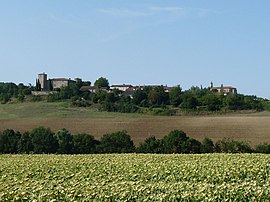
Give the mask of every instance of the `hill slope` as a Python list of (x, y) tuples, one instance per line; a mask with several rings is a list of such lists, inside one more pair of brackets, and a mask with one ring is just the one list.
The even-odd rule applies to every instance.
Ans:
[(74, 134), (83, 133), (93, 134), (96, 138), (100, 138), (103, 134), (115, 131), (122, 130), (127, 130), (136, 144), (143, 141), (147, 137), (151, 136), (162, 137), (172, 130), (177, 129), (185, 131), (191, 137), (201, 140), (205, 137), (209, 137), (215, 141), (226, 137), (238, 140), (249, 141), (252, 145), (256, 145), (260, 143), (266, 142), (270, 143), (270, 112), (247, 114), (216, 115), (206, 116), (176, 116), (172, 117), (166, 116), (154, 116), (138, 114), (127, 114), (103, 112), (99, 112), (92, 109), (84, 108), (76, 108), (68, 107), (68, 103), (28, 103), (16, 104), (0, 105), (0, 131), (9, 128), (21, 131), (26, 131), (41, 126), (49, 127), (54, 131), (65, 128)]

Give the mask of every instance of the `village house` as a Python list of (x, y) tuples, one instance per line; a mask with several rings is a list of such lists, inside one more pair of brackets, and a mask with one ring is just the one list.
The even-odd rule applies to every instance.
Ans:
[(107, 88), (103, 87), (99, 88), (95, 86), (82, 86), (80, 89), (80, 91), (89, 91), (93, 93), (95, 93), (99, 90), (106, 91), (104, 92), (109, 92), (109, 90)]
[(132, 85), (128, 85), (124, 84), (122, 85), (112, 85), (110, 88), (111, 90), (116, 89), (120, 90), (125, 92), (126, 90), (132, 87)]
[(233, 94), (237, 94), (237, 88), (230, 86), (223, 86), (223, 84), (219, 87), (214, 87), (212, 81), (211, 84), (210, 90), (216, 92), (217, 92), (224, 95)]

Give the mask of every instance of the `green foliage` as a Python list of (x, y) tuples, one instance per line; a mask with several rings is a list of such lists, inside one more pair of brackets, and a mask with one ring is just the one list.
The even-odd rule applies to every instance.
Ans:
[(33, 148), (32, 139), (29, 132), (26, 132), (22, 134), (18, 143), (18, 153), (29, 153), (33, 152)]
[(56, 153), (56, 152), (58, 148), (58, 143), (54, 136), (54, 134), (49, 128), (40, 127), (33, 129), (30, 133), (30, 135), (32, 140), (33, 148), (33, 152), (36, 153), (40, 154), (41, 153)]
[(213, 153), (215, 150), (215, 146), (212, 140), (211, 139), (206, 137), (206, 138), (203, 139), (200, 150), (201, 153)]
[(205, 95), (201, 98), (202, 105), (207, 107), (207, 110), (211, 111), (215, 111), (220, 110), (222, 106), (222, 102), (219, 96), (212, 93), (209, 93)]
[(162, 86), (158, 86), (160, 87), (153, 88), (148, 94), (148, 101), (150, 105), (154, 107), (158, 107), (163, 105), (167, 105), (169, 102), (169, 97), (168, 92), (167, 94), (164, 90), (164, 87)]
[(261, 153), (270, 154), (270, 144), (264, 143), (265, 144), (261, 144), (257, 146), (255, 150), (257, 153)]
[(179, 85), (177, 86), (172, 88), (169, 93), (169, 98), (170, 104), (174, 106), (175, 107), (179, 106), (182, 100), (181, 97), (182, 90), (180, 86)]
[(253, 150), (249, 144), (245, 142), (237, 141), (225, 138), (225, 139), (217, 141), (215, 145), (215, 150), (216, 152), (227, 153), (252, 153), (253, 151)]
[(81, 133), (83, 134), (74, 135), (73, 137), (74, 145), (74, 149), (73, 153), (78, 154), (86, 154), (97, 153), (97, 145), (100, 143), (96, 140), (95, 140), (93, 136), (85, 133)]
[(31, 90), (34, 89), (30, 86), (26, 86), (21, 83), (18, 85), (17, 85), (13, 83), (2, 83), (4, 82), (0, 83), (0, 101), (3, 105), (4, 104), (8, 102), (14, 97), (14, 98), (18, 98), (19, 101), (24, 101), (25, 95), (27, 95), (31, 94)]
[(0, 153), (18, 153), (18, 147), (17, 145), (21, 137), (21, 134), (19, 132), (15, 132), (15, 131), (11, 129), (7, 129), (0, 133)]
[(31, 100), (34, 102), (38, 102), (42, 100), (42, 97), (39, 95), (35, 95), (31, 97), (33, 98)]
[(186, 141), (189, 139), (184, 131), (174, 130), (172, 131), (162, 139), (163, 146), (164, 148), (164, 152), (167, 153), (187, 153)]
[(198, 141), (192, 138), (190, 138), (186, 141), (185, 146), (185, 148), (184, 148), (182, 153), (199, 154), (200, 153), (201, 143)]
[(74, 145), (73, 140), (73, 136), (70, 132), (65, 129), (63, 129), (59, 131), (55, 134), (55, 137), (58, 143), (58, 148), (57, 153), (64, 154), (71, 154), (73, 151)]
[(138, 148), (137, 147), (137, 152), (140, 153), (163, 153), (162, 143), (161, 140), (155, 138), (155, 136), (151, 136), (151, 137), (145, 139), (145, 140), (142, 144), (141, 142)]
[(138, 105), (144, 107), (148, 106), (148, 95), (146, 91), (147, 90), (142, 90), (138, 89), (140, 90), (135, 91), (133, 97), (133, 99), (132, 100), (135, 105)]
[(133, 152), (135, 151), (135, 147), (133, 142), (131, 139), (131, 138), (126, 131), (121, 131), (113, 133), (103, 135), (100, 140), (99, 151), (102, 153), (128, 153)]
[(218, 140), (215, 145), (212, 140), (206, 137), (201, 143), (193, 138), (188, 137), (185, 132), (177, 130), (172, 131), (161, 139), (157, 139), (153, 136), (148, 138), (136, 148), (131, 138), (126, 131), (120, 131), (103, 135), (100, 141), (95, 140), (93, 136), (83, 133), (84, 134), (73, 135), (65, 129), (60, 130), (55, 135), (49, 128), (37, 127), (30, 132), (20, 133), (10, 129), (4, 130), (0, 135), (0, 153), (41, 153), (80, 154), (105, 153), (128, 153), (132, 152), (145, 153), (188, 153), (192, 154), (217, 152), (222, 153), (251, 153), (255, 152), (262, 153), (270, 153), (270, 144), (262, 144), (257, 146), (255, 150), (246, 142), (239, 141), (228, 139)]
[(95, 86), (99, 88), (108, 88), (109, 86), (109, 82), (106, 78), (102, 77), (101, 77), (95, 81), (94, 86)]
[(198, 100), (195, 96), (190, 93), (185, 93), (184, 95), (183, 93), (182, 100), (183, 100), (180, 106), (181, 108), (188, 109), (196, 109), (199, 104)]

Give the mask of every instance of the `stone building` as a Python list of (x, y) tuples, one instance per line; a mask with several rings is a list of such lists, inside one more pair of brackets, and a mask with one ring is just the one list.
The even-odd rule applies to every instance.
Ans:
[(60, 88), (68, 86), (70, 83), (74, 83), (77, 81), (65, 78), (58, 78), (48, 79), (46, 73), (40, 73), (42, 74), (38, 74), (37, 85), (39, 85), (40, 89), (38, 90), (45, 91), (54, 90)]

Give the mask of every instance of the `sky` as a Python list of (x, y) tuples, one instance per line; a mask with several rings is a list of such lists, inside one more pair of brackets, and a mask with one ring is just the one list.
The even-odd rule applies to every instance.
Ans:
[(237, 88), (239, 93), (266, 98), (270, 99), (269, 77), (270, 69), (270, 0), (219, 0), (95, 0), (0, 0), (0, 82), (9, 82), (29, 84), (34, 84), (39, 73), (46, 72), (49, 78), (73, 78), (77, 77), (93, 82), (100, 77), (106, 77), (111, 84), (123, 84), (142, 85), (159, 84), (171, 86), (180, 85), (184, 91), (192, 86), (199, 86), (208, 87), (212, 81), (215, 86), (233, 86)]

